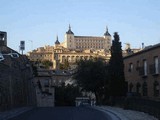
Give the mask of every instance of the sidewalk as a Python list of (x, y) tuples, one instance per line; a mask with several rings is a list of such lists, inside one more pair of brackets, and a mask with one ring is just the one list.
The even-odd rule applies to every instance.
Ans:
[(32, 107), (24, 107), (22, 108), (18, 108), (7, 111), (3, 112), (0, 112), (0, 120), (7, 120), (18, 115), (22, 114), (22, 113), (30, 110), (34, 108)]
[(116, 116), (121, 120), (158, 120), (158, 119), (146, 113), (142, 112), (135, 111), (131, 110), (125, 110), (121, 108), (106, 106), (99, 106), (95, 107), (95, 108), (104, 112), (111, 113), (111, 114)]

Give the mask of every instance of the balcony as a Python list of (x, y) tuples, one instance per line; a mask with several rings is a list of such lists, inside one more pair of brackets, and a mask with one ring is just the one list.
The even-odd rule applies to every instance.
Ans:
[(158, 76), (160, 71), (160, 63), (156, 68), (156, 65), (155, 64), (151, 64), (149, 67), (150, 74), (152, 74), (154, 76)]
[(140, 67), (139, 68), (139, 75), (143, 77), (144, 78), (148, 77), (147, 76), (147, 73), (145, 73), (144, 66)]

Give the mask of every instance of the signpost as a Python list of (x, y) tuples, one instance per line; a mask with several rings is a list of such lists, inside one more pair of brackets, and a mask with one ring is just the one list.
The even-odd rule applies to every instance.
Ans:
[(23, 54), (24, 49), (25, 51), (25, 41), (20, 41), (20, 49), (22, 52), (22, 56)]

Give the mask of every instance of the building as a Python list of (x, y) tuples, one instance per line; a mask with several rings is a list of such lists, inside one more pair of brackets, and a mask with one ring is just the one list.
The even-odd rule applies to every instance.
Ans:
[(5, 32), (0, 32), (0, 111), (4, 111), (10, 109), (18, 107), (31, 106), (35, 105), (36, 102), (35, 95), (33, 80), (33, 74), (30, 62), (26, 56), (20, 54), (14, 50), (8, 47), (7, 46), (7, 33)]
[(69, 85), (74, 84), (74, 81), (72, 77), (74, 71), (58, 70), (50, 70), (42, 68), (37, 67), (39, 68), (37, 70), (38, 74), (39, 75), (35, 76), (34, 83), (36, 87), (36, 91), (37, 105), (39, 107), (53, 107), (55, 104), (55, 89), (56, 91), (55, 87), (62, 86), (63, 84), (66, 85), (71, 84)]
[(7, 32), (1, 31), (0, 32), (0, 46), (3, 46), (1, 45), (6, 46), (7, 46)]
[(74, 50), (77, 49), (81, 50), (90, 49), (96, 49), (94, 50), (105, 49), (106, 51), (110, 51), (109, 50), (111, 46), (111, 36), (108, 31), (108, 29), (106, 26), (106, 31), (103, 36), (75, 36), (71, 29), (70, 24), (69, 26), (69, 30), (66, 32), (64, 42), (63, 41), (62, 46), (70, 50)]
[(36, 90), (37, 106), (40, 107), (54, 107), (55, 101), (55, 89), (53, 84), (52, 83), (52, 76), (50, 71), (48, 70), (42, 69), (38, 69), (38, 75), (35, 77), (34, 82), (36, 85)]
[(61, 86), (63, 84), (68, 85), (66, 84), (71, 84), (69, 85), (74, 84), (74, 79), (72, 77), (75, 71), (69, 70), (53, 70), (52, 72), (51, 70), (52, 78), (52, 85), (55, 86)]
[(142, 48), (131, 48), (131, 47), (130, 43), (125, 43), (126, 45), (125, 49), (122, 51), (124, 57), (135, 53), (141, 51), (143, 49), (144, 49), (142, 45)]
[(54, 46), (49, 46), (41, 47), (36, 50), (34, 50), (30, 52), (28, 52), (28, 58), (33, 61), (39, 61), (48, 60), (53, 62), (53, 69), (59, 69), (60, 64), (64, 64), (66, 61), (70, 63), (71, 67), (73, 67), (75, 63), (81, 59), (90, 59), (96, 57), (101, 57), (105, 59), (107, 62), (110, 58), (110, 54), (109, 50), (111, 46), (111, 36), (108, 31), (108, 28), (106, 28), (106, 31), (102, 37), (88, 36), (74, 36), (74, 34), (71, 30), (71, 28), (69, 25), (69, 29), (66, 33), (64, 42), (60, 43), (57, 35), (56, 41)]
[(47, 46), (43, 47), (37, 48), (37, 50), (33, 50), (33, 51), (27, 53), (28, 58), (32, 61), (40, 61), (47, 60), (52, 61), (53, 55), (52, 53), (54, 48), (53, 46)]
[(160, 44), (156, 44), (156, 45), (146, 47), (142, 50), (136, 53), (124, 57), (125, 71), (125, 78), (128, 83), (128, 92), (133, 92), (138, 94), (144, 97), (147, 97), (155, 99), (159, 99), (160, 97), (160, 59)]

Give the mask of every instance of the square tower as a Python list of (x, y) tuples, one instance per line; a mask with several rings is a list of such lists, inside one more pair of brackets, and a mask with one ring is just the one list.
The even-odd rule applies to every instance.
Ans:
[(0, 31), (0, 46), (7, 46), (7, 32)]

